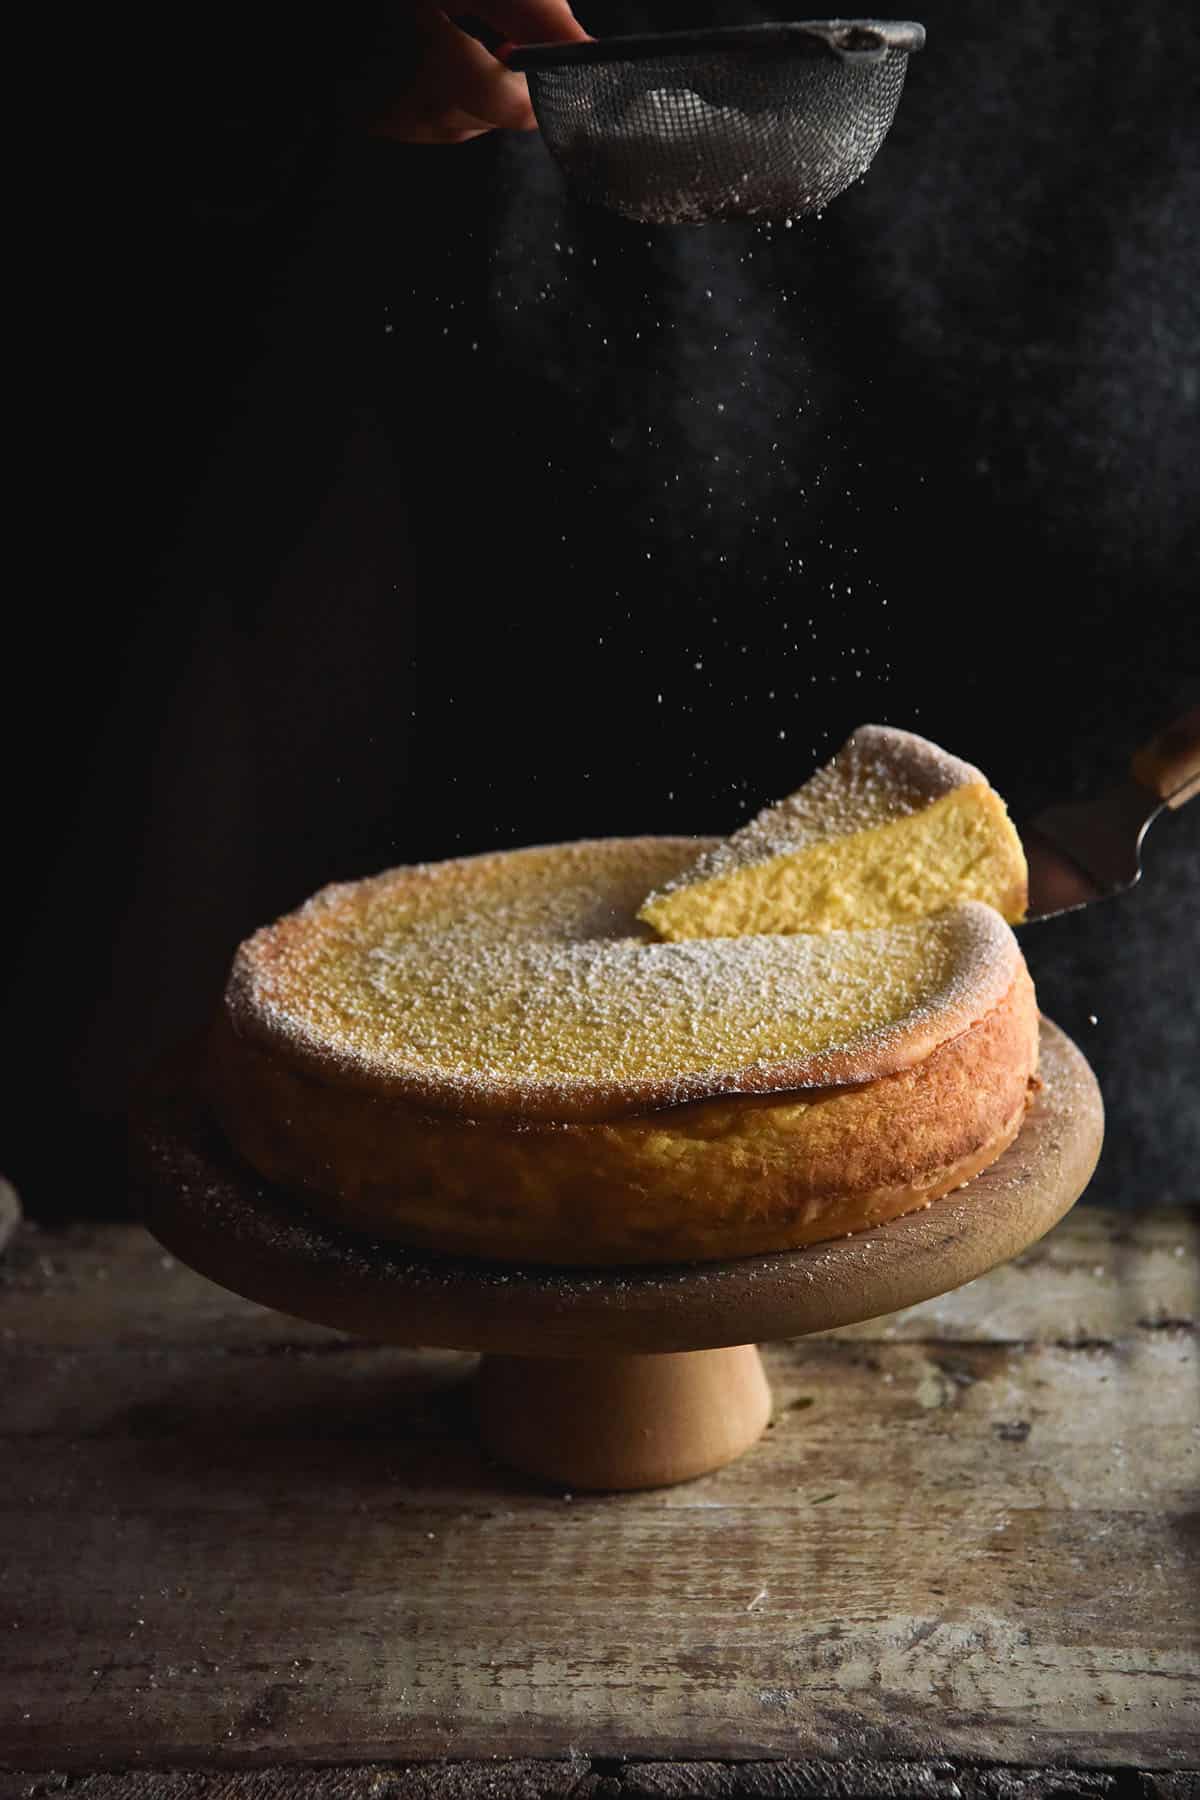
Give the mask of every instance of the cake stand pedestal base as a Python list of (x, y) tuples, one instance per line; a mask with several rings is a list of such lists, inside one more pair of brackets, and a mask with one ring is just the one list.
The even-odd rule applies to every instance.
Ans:
[(260, 1180), (232, 1151), (214, 1125), (194, 1069), (168, 1072), (143, 1107), (136, 1162), (146, 1224), (168, 1250), (214, 1281), (265, 1305), (382, 1343), (480, 1351), (479, 1416), (484, 1441), (503, 1462), (569, 1487), (631, 1489), (684, 1481), (729, 1462), (753, 1444), (768, 1423), (770, 1397), (754, 1343), (799, 1336), (890, 1313), (957, 1287), (1029, 1247), (1070, 1209), (1092, 1175), (1103, 1136), (1103, 1111), (1094, 1077), (1081, 1053), (1055, 1026), (1041, 1022), (1040, 1086), (1016, 1140), (993, 1165), (928, 1209), (844, 1238), (783, 1252), (694, 1265), (585, 1269), (521, 1266), (414, 1250), (343, 1230)]
[(667, 1485), (697, 1477), (732, 1461), (756, 1441), (770, 1420), (771, 1396), (757, 1346), (744, 1346), (671, 1354), (590, 1356), (553, 1358), (497, 1355), (483, 1357), (478, 1377), (477, 1404), (481, 1440), (498, 1459), (524, 1472), (582, 1490), (629, 1490)]

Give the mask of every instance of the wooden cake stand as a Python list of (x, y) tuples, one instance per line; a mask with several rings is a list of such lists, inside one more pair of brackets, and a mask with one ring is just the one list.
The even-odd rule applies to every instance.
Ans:
[(770, 1396), (756, 1344), (877, 1317), (958, 1287), (1018, 1253), (1046, 1233), (1074, 1204), (1094, 1172), (1104, 1130), (1097, 1083), (1083, 1055), (1058, 1028), (1042, 1021), (1040, 1088), (1017, 1140), (991, 1168), (924, 1211), (849, 1237), (793, 1251), (716, 1263), (596, 1270), (520, 1266), (410, 1251), (343, 1230), (302, 1210), (295, 1199), (263, 1184), (228, 1148), (185, 1079), (167, 1083), (144, 1110), (137, 1161), (147, 1226), (167, 1249), (210, 1279), (265, 1306), (380, 1342), (483, 1351), (477, 1393), (481, 1437), (494, 1455), (524, 1471), (579, 1489), (630, 1489), (675, 1483), (722, 1466), (752, 1445), (769, 1421)]

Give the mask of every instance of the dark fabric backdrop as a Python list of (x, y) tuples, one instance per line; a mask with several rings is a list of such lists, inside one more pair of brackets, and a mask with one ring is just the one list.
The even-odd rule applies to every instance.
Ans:
[[(795, 785), (862, 720), (911, 725), (985, 767), (1016, 813), (1119, 778), (1131, 747), (1200, 692), (1197, 369), (1200, 279), (1199, 24), (1160, 0), (1110, 15), (1053, 1), (929, 0), (928, 38), (877, 166), (821, 219), (793, 226), (643, 230), (572, 202), (536, 137), (428, 149), (371, 141), (360, 120), (403, 59), (381, 36), (238, 18), (236, 38), (213, 22), (160, 90), (130, 89), (121, 119), (128, 179), (115, 213), (99, 211), (112, 329), (92, 347), (110, 382), (95, 421), (94, 480), (110, 479), (105, 602), (76, 618), (67, 656), (46, 625), (68, 778), (33, 815), (10, 987), (9, 1041), (23, 1046), (0, 1159), (43, 1217), (123, 1210), (121, 1119), (130, 1081), (206, 1013), (237, 938), (323, 883), (403, 860), (594, 833), (725, 830)], [(1104, 1084), (1111, 1132), (1093, 1198), (1130, 1204), (1194, 1199), (1200, 1155), (1200, 805), (1155, 827), (1143, 887), (1125, 901), (1022, 933), (1046, 1009), (1084, 1042)], [(579, 13), (596, 32), (767, 15), (749, 7), (641, 8), (598, 1)]]

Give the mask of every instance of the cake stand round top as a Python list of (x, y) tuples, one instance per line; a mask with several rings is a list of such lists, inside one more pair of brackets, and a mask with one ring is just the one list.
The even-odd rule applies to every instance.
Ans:
[(960, 1286), (1013, 1256), (1046, 1233), (1075, 1203), (1094, 1171), (1103, 1135), (1103, 1111), (1097, 1083), (1083, 1054), (1056, 1026), (1042, 1020), (1039, 1087), (1016, 1141), (990, 1168), (925, 1210), (857, 1234), (800, 1249), (726, 1261), (649, 1268), (563, 1269), (440, 1256), (349, 1232), (306, 1211), (296, 1199), (264, 1184), (230, 1151), (185, 1078), (163, 1086), (144, 1108), (135, 1159), (146, 1222), (155, 1236), (180, 1259), (226, 1288), (277, 1310), (377, 1341), (545, 1357), (688, 1351), (796, 1336), (889, 1313)]

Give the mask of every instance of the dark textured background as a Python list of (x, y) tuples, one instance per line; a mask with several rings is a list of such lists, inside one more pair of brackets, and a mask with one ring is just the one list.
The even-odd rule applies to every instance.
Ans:
[[(105, 603), (78, 616), (64, 657), (57, 615), (43, 619), (68, 780), (33, 815), (14, 957), (9, 1036), (24, 1046), (1, 1158), (41, 1214), (121, 1211), (120, 1114), (136, 1071), (206, 1012), (236, 939), (327, 880), (418, 857), (593, 833), (725, 829), (794, 786), (862, 720), (908, 724), (985, 766), (1015, 812), (1119, 778), (1131, 747), (1200, 692), (1198, 20), (1156, 0), (1115, 15), (1053, 3), (933, 0), (895, 127), (867, 181), (809, 224), (649, 231), (572, 204), (536, 138), (426, 149), (370, 141), (360, 129), (364, 106), (399, 76), (381, 37), (216, 17), (159, 88), (131, 82), (112, 125), (125, 176), (93, 209), (96, 311), (89, 344), (103, 396), (77, 424), (91, 484), (105, 482)], [(1195, 1199), (1200, 1148), (1200, 805), (1155, 827), (1142, 890), (1117, 904), (1022, 933), (1046, 1009), (1084, 1042), (1107, 1095), (1111, 1132), (1093, 1198), (1129, 1204)], [(654, 22), (654, 9), (595, 3), (580, 15), (598, 33)], [(762, 8), (658, 8), (659, 23), (764, 16)]]

